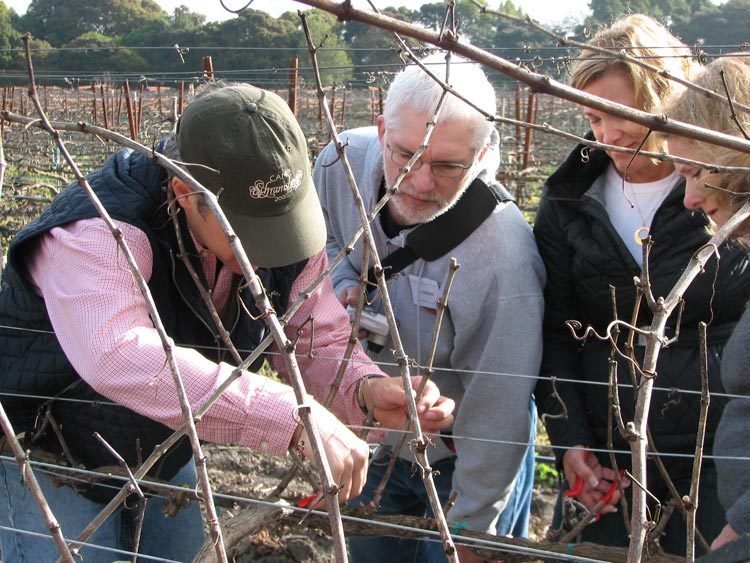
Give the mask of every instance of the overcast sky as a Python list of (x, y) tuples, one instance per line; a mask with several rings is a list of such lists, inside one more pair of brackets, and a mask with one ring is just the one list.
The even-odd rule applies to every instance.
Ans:
[[(514, 4), (521, 5), (528, 15), (542, 23), (549, 24), (558, 22), (569, 16), (580, 18), (581, 14), (589, 12), (588, 4), (589, 0), (519, 0)], [(219, 0), (155, 0), (164, 10), (171, 14), (178, 5), (185, 5), (192, 11), (206, 15), (208, 21), (222, 21), (230, 18), (234, 15), (226, 11)], [(310, 6), (291, 0), (254, 0), (249, 7), (267, 12), (276, 17), (286, 11), (304, 10)], [(375, 5), (379, 7), (394, 6), (407, 6), (415, 9), (425, 3), (431, 3), (431, 0), (374, 0)], [(5, 4), (12, 8), (19, 14), (24, 14), (31, 0), (3, 0)], [(224, 0), (224, 4), (231, 9), (239, 9), (247, 4), (247, 0)], [(368, 5), (365, 0), (352, 0), (355, 6), (366, 9)], [(496, 6), (500, 4), (500, 0), (487, 2), (487, 6)]]

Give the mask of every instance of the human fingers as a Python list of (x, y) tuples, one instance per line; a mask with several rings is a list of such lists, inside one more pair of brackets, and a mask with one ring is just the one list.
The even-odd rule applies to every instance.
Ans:
[[(601, 494), (596, 491), (592, 489), (587, 489), (575, 498), (589, 510), (591, 510), (600, 502)], [(599, 513), (604, 513), (615, 508), (608, 505), (604, 505)]]
[(350, 494), (344, 501), (348, 500), (357, 496), (361, 493), (366, 483), (369, 458), (369, 448), (366, 442), (358, 441), (364, 446), (362, 449), (358, 449), (356, 462), (353, 465), (352, 470)]
[[(333, 415), (321, 406), (313, 409), (314, 420), (317, 425), (323, 448), (323, 452), (330, 468), (332, 478), (338, 489), (340, 502), (344, 502), (360, 493), (365, 483), (369, 450), (367, 444), (355, 435)], [(315, 457), (306, 428), (302, 434), (301, 438), (304, 442), (304, 456), (315, 462)]]
[(359, 286), (349, 286), (340, 291), (337, 295), (339, 301), (345, 308), (347, 305), (354, 306), (357, 304), (359, 293)]
[(370, 377), (367, 381), (363, 388), (364, 397), (367, 402), (379, 407), (390, 407), (393, 405), (399, 405), (405, 403), (403, 387), (400, 378), (394, 377)]
[(611, 495), (613, 490), (619, 490), (618, 482), (624, 489), (630, 486), (630, 480), (625, 475), (625, 470), (621, 468), (618, 472), (603, 466), (601, 468), (601, 478), (597, 490), (606, 495)]
[(610, 483), (609, 488), (602, 497), (600, 501), (606, 505), (615, 506), (619, 502), (620, 496), (620, 477), (624, 474), (624, 470), (620, 470), (618, 478)]
[(419, 414), (420, 423), (424, 431), (430, 432), (434, 432), (446, 429), (451, 427), (454, 421), (455, 400), (441, 396), (428, 410)]
[(452, 423), (452, 415), (455, 409), (455, 402), (448, 397), (442, 396), (438, 387), (434, 382), (427, 380), (423, 385), (424, 376), (416, 376), (412, 378), (412, 387), (416, 392), (422, 385), (423, 388), (417, 400), (417, 411), (423, 421), (428, 421), (437, 429), (447, 428)]
[[(382, 426), (391, 428), (402, 427), (408, 419), (407, 414), (407, 402), (401, 378), (393, 377), (386, 378), (369, 378), (367, 386), (363, 386), (364, 399), (374, 412), (374, 416)], [(452, 399), (440, 396), (437, 386), (428, 381), (425, 387), (423, 396), (417, 403), (417, 414), (424, 429), (430, 431), (438, 431), (450, 426), (453, 421), (452, 413), (456, 406)], [(421, 383), (421, 376), (416, 376), (412, 381), (412, 395), (415, 396)]]
[(603, 493), (599, 490), (591, 487), (581, 479), (579, 482), (581, 486), (581, 492), (573, 496), (590, 511), (594, 511), (598, 514), (604, 514), (617, 511), (616, 505), (619, 500), (619, 494), (616, 490)]
[(563, 495), (575, 498), (579, 502), (583, 504), (587, 509), (591, 510), (602, 496), (595, 490), (598, 485), (598, 481), (593, 471), (587, 462), (588, 453), (583, 446), (576, 446), (567, 451), (563, 457), (563, 468), (569, 487), (567, 490), (563, 491)]
[(609, 483), (614, 481), (618, 479), (618, 473), (611, 468), (603, 466), (596, 460), (596, 465), (592, 467), (592, 469), (598, 477), (600, 481), (604, 481), (608, 482), (601, 485), (606, 488)]
[(584, 460), (595, 476), (597, 482), (595, 485), (593, 480), (589, 478), (589, 482), (596, 493), (597, 499), (612, 492), (612, 484), (619, 480), (623, 482), (623, 487), (630, 483), (624, 476), (624, 471), (620, 469), (619, 473), (610, 467), (602, 466), (597, 456), (591, 452), (586, 450), (583, 457)]
[(724, 545), (733, 541), (739, 537), (738, 533), (734, 529), (730, 524), (726, 524), (719, 534), (714, 540), (711, 544), (710, 548), (712, 551), (716, 550)]
[(366, 443), (362, 441), (342, 425), (333, 436), (328, 436), (325, 440), (325, 448), (334, 481), (338, 487), (339, 502), (344, 502), (358, 495), (362, 490), (365, 483), (369, 451)]
[(592, 492), (592, 497), (598, 500), (595, 508), (597, 515), (617, 512), (617, 508), (621, 498), (622, 489), (630, 485), (630, 481), (624, 476), (625, 470), (619, 470), (614, 480), (602, 479), (597, 489)]
[(618, 511), (617, 506), (610, 504), (604, 504), (601, 509), (597, 514), (602, 515), (603, 515), (611, 513), (615, 513)]
[(599, 484), (599, 480), (594, 470), (590, 464), (589, 458), (596, 456), (590, 455), (586, 447), (582, 445), (575, 445), (563, 455), (563, 466), (566, 478), (570, 484), (574, 484), (579, 476), (583, 481), (583, 485), (589, 489), (595, 489)]
[[(425, 376), (418, 375), (411, 378), (411, 382), (417, 403), (417, 409), (420, 413), (428, 410), (440, 397), (440, 392), (438, 386), (432, 381), (426, 378)], [(420, 388), (423, 387), (418, 397), (416, 395)]]

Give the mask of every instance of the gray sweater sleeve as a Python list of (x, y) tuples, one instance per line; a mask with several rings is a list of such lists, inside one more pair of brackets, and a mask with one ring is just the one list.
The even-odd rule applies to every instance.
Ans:
[(735, 531), (741, 534), (750, 532), (750, 443), (747, 438), (747, 430), (750, 426), (750, 378), (748, 374), (747, 354), (750, 349), (750, 310), (746, 310), (736, 327), (723, 353), (721, 373), (724, 387), (727, 393), (742, 396), (730, 399), (723, 412), (721, 420), (716, 432), (713, 455), (719, 456), (715, 461), (717, 469), (719, 498), (726, 511), (727, 520)]
[[(329, 143), (318, 156), (313, 171), (313, 180), (319, 195), (328, 231), (326, 248), (329, 262), (333, 262), (342, 250), (350, 244), (353, 235), (360, 225), (359, 217), (352, 193), (349, 180), (338, 157), (334, 143)], [(378, 172), (382, 175), (382, 166), (378, 162), (382, 156), (374, 126), (345, 132), (341, 134), (342, 140), (347, 143), (346, 154), (353, 171), (355, 181), (368, 213), (376, 201), (379, 182)], [(347, 287), (358, 284), (361, 259), (362, 240), (361, 236), (356, 245), (356, 250), (344, 257), (330, 275), (336, 294)]]
[(454, 332), (450, 362), (452, 368), (459, 370), (463, 391), (454, 426), (454, 435), (469, 438), (456, 441), (457, 458), (453, 481), (453, 490), (459, 494), (450, 519), (466, 521), (473, 530), (493, 533), (497, 518), (504, 508), (525, 453), (530, 430), (529, 402), (541, 363), (544, 271), (530, 228), (515, 204), (499, 205), (499, 209), (464, 243), (457, 254), (460, 266), (449, 298)]

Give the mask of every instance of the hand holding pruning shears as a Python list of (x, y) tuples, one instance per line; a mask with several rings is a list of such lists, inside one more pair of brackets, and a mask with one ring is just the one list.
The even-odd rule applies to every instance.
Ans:
[(563, 466), (567, 482), (573, 484), (571, 488), (563, 492), (563, 496), (575, 498), (590, 511), (600, 502), (604, 505), (598, 514), (604, 514), (616, 511), (620, 496), (618, 481), (622, 482), (623, 487), (629, 486), (630, 482), (622, 476), (623, 472), (617, 473), (610, 468), (601, 465), (596, 455), (591, 455), (587, 446), (579, 445), (567, 451), (563, 458)]

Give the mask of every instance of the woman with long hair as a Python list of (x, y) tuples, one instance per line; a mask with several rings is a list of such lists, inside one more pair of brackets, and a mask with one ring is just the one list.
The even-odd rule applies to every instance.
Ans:
[[(535, 223), (536, 240), (549, 275), (545, 291), (544, 355), (536, 397), (564, 479), (553, 526), (571, 529), (577, 508), (591, 509), (601, 500), (605, 505), (599, 516), (581, 531), (581, 540), (622, 547), (629, 544), (629, 513), (618, 508), (621, 488), (631, 484), (619, 472), (631, 468), (630, 444), (617, 430), (609, 394), (611, 343), (589, 338), (584, 343), (574, 338), (565, 322), (573, 319), (603, 335), (614, 318), (630, 322), (634, 314), (637, 294), (633, 279), (642, 272), (644, 239), (653, 241), (648, 262), (650, 288), (655, 296), (667, 296), (695, 251), (708, 241), (708, 217), (683, 208), (685, 184), (671, 162), (641, 153), (662, 153), (664, 140), (641, 125), (588, 106), (582, 111), (591, 128), (587, 137), (598, 145), (580, 144), (547, 180)], [(685, 520), (680, 516), (681, 496), (689, 492), (700, 408), (700, 359), (698, 323), (708, 322), (709, 374), (718, 374), (720, 356), (750, 294), (750, 270), (746, 254), (736, 247), (722, 249), (721, 263), (712, 262), (686, 292), (683, 313), (669, 319), (666, 336), (679, 338), (660, 352), (648, 423), (650, 456), (646, 486), (653, 520), (671, 503), (678, 507), (662, 529), (658, 542), (667, 553), (685, 553)], [(571, 66), (571, 85), (588, 94), (650, 113), (682, 87), (668, 77), (689, 79), (696, 73), (689, 49), (653, 18), (637, 14), (622, 17), (595, 35)], [(724, 527), (723, 511), (716, 494), (716, 469), (708, 459), (702, 467), (697, 527), (709, 543)], [(638, 378), (625, 360), (615, 357), (622, 420), (633, 420)], [(724, 402), (712, 399), (707, 422), (706, 447), (710, 450)], [(654, 316), (643, 303), (634, 322), (640, 327), (649, 327)], [(634, 341), (634, 354), (637, 361), (643, 360), (644, 342)], [(711, 392), (723, 391), (718, 377), (711, 377)], [(657, 456), (669, 476), (670, 485), (656, 465)], [(622, 350), (628, 335), (622, 330), (617, 343)]]
[[(726, 524), (711, 546), (713, 550), (750, 531), (750, 452), (746, 432), (750, 425), (750, 379), (747, 375), (747, 352), (750, 347), (750, 314), (746, 309), (724, 351), (721, 367), (721, 377), (725, 390), (732, 397), (726, 405), (716, 432), (713, 451), (717, 470), (719, 499), (726, 511)], [(720, 167), (742, 167), (750, 169), (750, 154), (678, 136), (668, 136), (668, 153), (695, 162), (675, 163), (676, 171), (686, 182), (684, 203), (687, 208), (704, 212), (716, 227), (721, 227), (747, 200), (750, 193), (750, 176), (747, 171), (713, 171), (700, 165), (704, 163)], [(725, 100), (707, 97), (696, 90), (689, 90), (667, 103), (663, 111), (671, 118), (745, 139), (750, 127), (750, 58), (744, 53), (717, 59), (709, 64), (696, 80), (698, 85), (732, 99), (733, 107)], [(750, 222), (745, 220), (732, 234), (742, 246), (747, 246)]]

